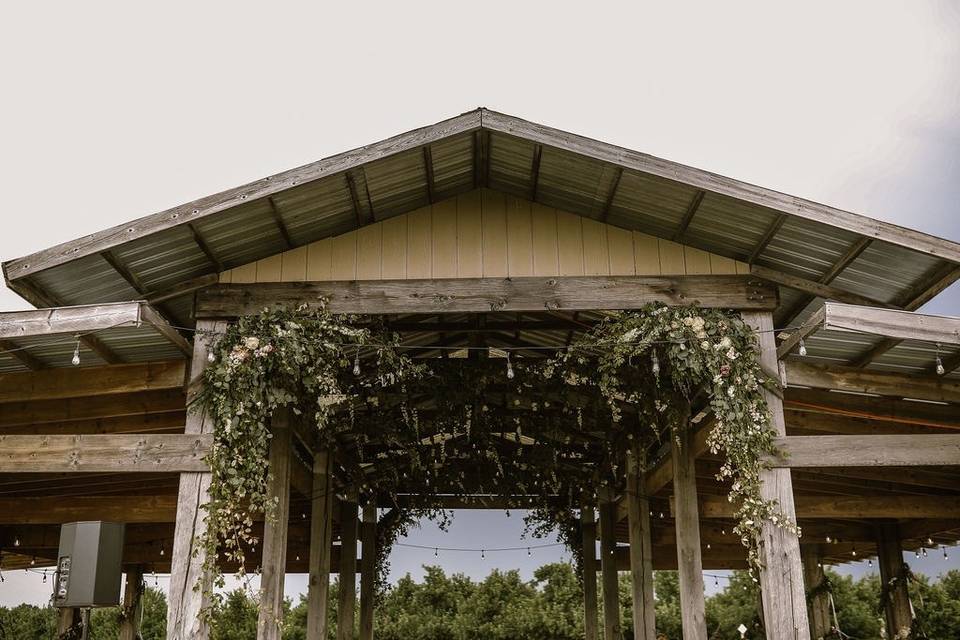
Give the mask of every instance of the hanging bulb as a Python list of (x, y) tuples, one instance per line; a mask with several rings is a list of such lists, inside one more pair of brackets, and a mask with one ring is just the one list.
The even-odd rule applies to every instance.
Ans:
[(709, 550), (711, 549), (711, 544), (709, 543), (706, 544), (706, 549)]
[(208, 352), (207, 359), (209, 363), (213, 363), (216, 361), (216, 357), (215, 352), (212, 351)]
[(36, 555), (32, 556), (30, 563), (31, 566), (34, 566), (36, 563)]
[(920, 552), (918, 551), (916, 551), (915, 554), (915, 558), (919, 559), (921, 556)]
[(944, 560), (949, 560), (949, 557), (945, 546), (943, 549), (943, 556)]
[(353, 375), (359, 376), (361, 372), (359, 355), (360, 349), (358, 345), (357, 347), (355, 357), (353, 365)]
[(527, 550), (527, 554), (529, 558), (532, 555), (531, 550), (528, 546)]
[(507, 366), (506, 375), (508, 379), (513, 379), (515, 375), (510, 358), (510, 354), (509, 350), (506, 354), (506, 364)]
[(438, 557), (438, 548), (435, 548), (435, 557)]
[(868, 559), (868, 565), (869, 567), (873, 567), (873, 563), (872, 559)]
[(936, 373), (939, 375), (945, 375), (946, 372), (940, 356), (940, 345), (941, 344), (937, 343), (936, 368)]
[(659, 514), (660, 519), (664, 519), (664, 513), (661, 511)]
[(481, 557), (482, 559), (485, 558), (485, 551), (483, 550), (481, 550)]
[(931, 537), (928, 537), (926, 540), (926, 544), (930, 546), (934, 546), (934, 542)]
[(827, 537), (826, 535), (826, 540), (825, 540), (827, 544), (830, 544), (832, 541), (831, 537), (828, 535)]
[(300, 561), (300, 556), (298, 553), (295, 557), (295, 559), (296, 561)]
[(660, 366), (658, 358), (655, 350), (651, 352), (651, 370), (654, 375), (658, 376), (660, 372)]
[(799, 346), (798, 353), (801, 357), (806, 357), (807, 355), (807, 349), (803, 338), (801, 338), (799, 342)]
[(721, 530), (721, 535), (726, 535), (726, 530), (724, 529)]
[(822, 562), (818, 562), (818, 568), (822, 568), (823, 567)]
[(42, 582), (45, 584), (47, 581), (47, 573), (45, 570), (43, 573), (43, 577)]
[(853, 547), (851, 552), (852, 556), (853, 557), (857, 557), (857, 552), (855, 547)]
[(18, 537), (16, 537), (14, 541), (14, 545), (15, 547), (19, 547), (21, 543)]
[(77, 334), (77, 340), (74, 353), (71, 361), (74, 366), (80, 365), (80, 338)]
[(719, 587), (719, 581), (717, 577), (715, 577), (715, 587)]

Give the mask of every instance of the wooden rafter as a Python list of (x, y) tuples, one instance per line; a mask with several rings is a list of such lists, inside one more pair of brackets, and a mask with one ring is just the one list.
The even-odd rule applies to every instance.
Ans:
[(763, 252), (789, 217), (787, 214), (779, 214), (770, 225), (745, 260), (747, 263), (752, 265)]
[(534, 146), (534, 151), (531, 169), (531, 180), (530, 199), (532, 202), (536, 202), (538, 192), (540, 172), (540, 167), (543, 150), (543, 145), (538, 144)]
[(960, 403), (960, 382), (936, 377), (905, 376), (901, 374), (844, 367), (811, 364), (794, 360), (786, 361), (786, 377), (788, 386), (798, 386), (858, 393), (863, 393), (936, 402)]
[(69, 472), (172, 472), (209, 471), (204, 459), (213, 444), (212, 434), (111, 434), (107, 435), (0, 435), (0, 472), (64, 473)]
[(288, 250), (294, 247), (295, 245), (284, 222), (273, 197), (267, 197), (266, 199), (270, 209), (271, 215), (277, 228), (278, 232), (282, 239), (284, 245), (284, 249)]
[(33, 370), (39, 370), (45, 367), (43, 362), (29, 353), (25, 348), (10, 340), (0, 339), (0, 353), (10, 356), (28, 369)]
[(430, 144), (423, 146), (423, 160), (424, 164), (425, 180), (428, 201), (431, 205), (436, 201), (435, 192), (435, 180), (432, 153)]
[(810, 295), (852, 304), (890, 308), (890, 304), (842, 289), (820, 283), (816, 281), (786, 273), (775, 269), (755, 264), (750, 266), (751, 274), (769, 281)]
[(205, 256), (217, 272), (221, 272), (225, 270), (223, 263), (217, 257), (194, 223), (188, 223), (187, 227), (194, 242)]
[(350, 194), (350, 197), (354, 211), (354, 215), (357, 222), (358, 226), (362, 226), (365, 222), (365, 218), (361, 207), (355, 179), (349, 171), (344, 173), (344, 178)]
[(609, 189), (600, 218), (602, 222), (606, 223), (609, 217), (617, 192), (621, 180), (623, 175), (623, 169), (619, 168), (616, 172), (614, 179)]
[(678, 242), (682, 242), (690, 225), (700, 206), (706, 194), (703, 190), (698, 190), (695, 194), (688, 206), (673, 236), (673, 241)]
[(189, 294), (217, 283), (219, 280), (219, 273), (208, 273), (179, 283), (169, 288), (148, 295), (146, 299), (149, 304), (154, 305), (178, 297)]
[(944, 434), (940, 435), (878, 435), (865, 437), (845, 435), (789, 436), (776, 438), (774, 443), (780, 454), (768, 457), (768, 462), (775, 467), (801, 468), (806, 467), (820, 468), (829, 467), (890, 467), (960, 465), (960, 434)]

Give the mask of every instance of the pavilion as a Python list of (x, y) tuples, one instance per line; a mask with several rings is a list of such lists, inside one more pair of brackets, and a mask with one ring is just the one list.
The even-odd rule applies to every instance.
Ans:
[[(5, 282), (38, 309), (0, 315), (0, 569), (54, 565), (61, 522), (108, 519), (128, 523), (124, 562), (133, 588), (145, 571), (170, 572), (168, 639), (205, 638), (201, 564), (195, 540), (202, 528), (212, 424), (186, 406), (208, 361), (209, 342), (198, 334), (264, 308), (328, 299), (331, 312), (381, 316), (422, 359), (449, 357), (459, 348), (491, 348), (523, 358), (543, 357), (542, 347), (564, 347), (612, 310), (636, 309), (653, 302), (735, 310), (758, 332), (764, 368), (782, 381), (782, 393), (766, 392), (778, 444), (787, 455), (771, 459), (763, 487), (803, 528), (802, 538), (765, 526), (761, 583), (764, 626), (770, 639), (823, 637), (831, 625), (826, 595), (817, 591), (824, 565), (874, 557), (891, 592), (885, 603), (887, 629), (908, 629), (913, 622), (901, 552), (956, 543), (960, 527), (960, 319), (916, 312), (960, 277), (960, 244), (481, 108), (437, 123), (3, 263)], [(706, 639), (702, 570), (746, 568), (743, 546), (731, 535), (733, 510), (705, 439), (713, 419), (705, 412), (693, 416), (682, 448), (667, 443), (644, 453), (648, 464), (628, 469), (622, 490), (582, 509), (587, 640), (597, 639), (598, 563), (604, 607), (604, 638), (619, 637), (615, 573), (628, 569), (633, 575), (635, 637), (653, 640), (652, 570), (680, 570), (684, 639)], [(270, 454), (272, 493), (281, 498), (281, 519), (257, 525), (263, 531), (261, 638), (276, 638), (285, 573), (310, 573), (309, 638), (325, 637), (327, 584), (331, 570), (352, 586), (359, 562), (361, 638), (372, 639), (375, 501), (359, 514), (355, 487), (341, 487), (310, 431), (279, 419)], [(514, 502), (450, 499), (449, 508), (505, 508)], [(340, 592), (340, 619), (353, 619), (355, 593)], [(135, 616), (130, 616), (121, 637), (135, 638)], [(126, 607), (137, 607), (137, 588), (126, 589)], [(62, 630), (73, 624), (75, 611), (63, 611)]]

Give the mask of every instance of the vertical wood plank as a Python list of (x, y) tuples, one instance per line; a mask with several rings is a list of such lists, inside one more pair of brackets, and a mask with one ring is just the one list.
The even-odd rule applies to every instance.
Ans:
[(292, 435), (290, 422), (293, 418), (293, 411), (288, 406), (274, 412), (271, 424), (272, 437), (270, 443), (268, 463), (269, 472), (267, 491), (268, 498), (277, 498), (274, 516), (265, 521), (262, 549), (259, 614), (257, 628), (258, 640), (280, 640), (283, 615), (283, 600), (286, 565), (289, 516)]
[(557, 220), (557, 249), (559, 260), (559, 276), (579, 276), (584, 275), (584, 258), (583, 235), (581, 217), (571, 213), (557, 210), (556, 214)]
[[(789, 638), (797, 640), (810, 640), (799, 540), (796, 535), (770, 522), (763, 522), (760, 543), (760, 558), (763, 565), (760, 575), (764, 617), (768, 638)], [(797, 521), (790, 470), (783, 468), (761, 470), (760, 474), (762, 499), (777, 500), (782, 514), (793, 522)], [(742, 312), (743, 320), (756, 331), (761, 350), (760, 357), (762, 366), (769, 371), (778, 371), (778, 362), (772, 314), (768, 312)], [(782, 398), (764, 388), (764, 393), (771, 419), (770, 426), (778, 437), (786, 435)]]
[(614, 226), (606, 225), (609, 254), (609, 275), (636, 275), (633, 245), (633, 236), (631, 231)]
[(597, 565), (596, 552), (596, 544), (597, 534), (594, 511), (592, 507), (581, 508), (582, 550), (582, 579), (583, 583), (585, 640), (598, 640)]
[(374, 632), (374, 614), (375, 602), (377, 549), (376, 548), (377, 526), (377, 510), (375, 500), (372, 496), (369, 501), (364, 505), (362, 513), (362, 545), (360, 587), (359, 640), (373, 640)]
[[(813, 638), (824, 638), (829, 632), (831, 628), (830, 607), (827, 593), (821, 590), (810, 597), (809, 606), (809, 616), (811, 628), (811, 634)], [(810, 594), (820, 586), (824, 578), (824, 571), (822, 567), (822, 557), (819, 545), (803, 545), (801, 549), (806, 592)]]
[(386, 279), (405, 279), (407, 275), (407, 215), (400, 215), (383, 221), (382, 242), (382, 277)]
[(129, 568), (126, 573), (123, 600), (123, 609), (124, 615), (121, 620), (118, 637), (119, 640), (136, 640), (139, 636), (139, 629), (142, 605), (143, 581), (143, 570), (141, 566)]
[[(200, 614), (210, 604), (207, 595), (212, 587), (211, 575), (202, 569), (206, 559), (205, 549), (198, 542), (206, 532), (206, 521), (203, 506), (209, 502), (210, 473), (191, 473), (180, 473), (174, 538), (171, 554), (171, 569), (167, 617), (167, 640), (204, 640), (209, 637), (209, 627)], [(217, 335), (227, 330), (226, 321), (197, 320), (193, 357), (191, 361), (187, 403), (191, 404), (201, 387), (203, 372), (208, 363), (207, 356)], [(211, 416), (202, 408), (187, 413), (184, 432), (190, 434), (213, 434), (214, 426)]]
[(381, 276), (382, 234), (382, 223), (375, 223), (360, 228), (357, 232), (357, 279), (366, 280), (379, 280)]
[(327, 238), (313, 243), (307, 246), (307, 272), (306, 277), (308, 281), (327, 281), (332, 280), (332, 256), (333, 238)]
[(683, 247), (685, 266), (685, 271), (687, 275), (710, 275), (711, 271), (711, 262), (709, 253), (694, 247), (685, 246)]
[(314, 455), (311, 506), (311, 523), (308, 567), (309, 577), (307, 604), (306, 640), (327, 640), (327, 619), (333, 521), (332, 519), (334, 499), (330, 473), (330, 459), (327, 451), (319, 451)]
[(698, 503), (696, 482), (695, 455), (689, 423), (689, 406), (678, 427), (673, 449), (673, 484), (676, 508), (676, 532), (682, 627), (684, 640), (706, 640), (707, 636), (700, 538)]
[(457, 198), (451, 198), (437, 203), (432, 206), (432, 278), (449, 278), (456, 277), (457, 271)]
[(276, 254), (256, 261), (256, 282), (279, 282), (281, 277), (282, 258), (282, 254)]
[(484, 188), (482, 195), (482, 217), (483, 277), (505, 277), (509, 275), (508, 260), (508, 249), (506, 197), (503, 193)]
[(649, 500), (645, 494), (643, 474), (640, 468), (641, 459), (635, 444), (628, 455), (626, 500), (628, 504), (628, 528), (632, 585), (632, 613), (635, 640), (656, 640), (653, 582), (652, 550)]
[(731, 275), (737, 273), (736, 262), (732, 259), (710, 253), (709, 255), (710, 259), (710, 272), (714, 275)]
[(357, 245), (358, 231), (352, 231), (333, 238), (332, 251), (332, 280), (356, 280), (357, 255)]
[(458, 277), (481, 277), (483, 273), (483, 247), (482, 212), (481, 190), (474, 190), (458, 196), (456, 213), (457, 273)]
[(735, 261), (736, 274), (743, 275), (749, 275), (751, 271), (750, 266), (746, 263), (739, 261)]
[(81, 612), (79, 608), (68, 607), (58, 608), (57, 627), (58, 638), (66, 635), (75, 629), (79, 630), (79, 626), (82, 622), (81, 617)]
[(358, 506), (355, 490), (348, 499), (341, 502), (340, 520), (341, 528), (341, 535), (338, 612), (336, 640), (353, 640), (356, 600), (356, 565), (357, 543), (357, 514)]
[(533, 267), (535, 276), (559, 275), (558, 240), (557, 214), (556, 210), (534, 202), (531, 206), (532, 235), (533, 249)]
[(534, 258), (533, 231), (531, 211), (531, 202), (507, 195), (506, 202), (507, 242), (508, 260), (508, 275), (512, 277), (534, 276)]
[(432, 278), (432, 207), (427, 206), (408, 214), (407, 229), (408, 233), (407, 252), (407, 278), (411, 279), (426, 278)]
[(256, 282), (257, 274), (257, 265), (255, 261), (247, 264), (238, 266), (233, 269), (232, 283), (245, 284)]
[(685, 259), (684, 255), (683, 246), (674, 242), (662, 239), (658, 239), (658, 243), (661, 271), (662, 275), (684, 275), (686, 271)]
[(296, 281), (302, 281), (306, 280), (307, 255), (307, 246), (301, 246), (285, 252), (281, 255), (281, 281), (287, 282)]
[(904, 564), (898, 526), (896, 522), (884, 522), (879, 525), (877, 533), (878, 553), (878, 561), (882, 584), (889, 584), (893, 581), (894, 586), (887, 601), (883, 602), (888, 636), (895, 638), (908, 638), (912, 623), (912, 615), (907, 582), (904, 578)]
[(653, 275), (657, 276), (662, 274), (660, 259), (658, 238), (635, 231), (632, 233), (634, 252), (635, 271), (636, 275)]
[(603, 603), (604, 633), (604, 640), (614, 639), (620, 640), (622, 636), (620, 622), (619, 591), (616, 551), (616, 504), (610, 495), (601, 498), (599, 507), (600, 541), (601, 556), (600, 560)]
[(607, 226), (600, 222), (589, 218), (581, 217), (581, 225), (583, 248), (583, 267), (585, 275), (609, 275), (610, 266), (607, 233)]

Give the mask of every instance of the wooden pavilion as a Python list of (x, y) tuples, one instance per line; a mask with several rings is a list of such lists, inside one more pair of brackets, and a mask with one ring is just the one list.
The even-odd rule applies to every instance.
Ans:
[[(767, 394), (783, 458), (772, 459), (763, 486), (804, 529), (800, 539), (774, 526), (765, 527), (761, 579), (764, 625), (770, 639), (822, 637), (831, 624), (824, 594), (805, 595), (822, 581), (822, 565), (875, 556), (891, 593), (885, 604), (888, 630), (911, 627), (901, 551), (956, 543), (960, 528), (960, 320), (915, 312), (960, 277), (960, 244), (480, 108), (447, 120), (4, 263), (6, 283), (38, 309), (0, 314), (0, 565), (4, 570), (54, 564), (61, 522), (108, 519), (128, 523), (124, 560), (132, 586), (144, 571), (170, 572), (168, 639), (204, 638), (201, 552), (195, 545), (210, 475), (203, 459), (212, 439), (209, 419), (184, 409), (207, 362), (208, 341), (198, 333), (270, 305), (309, 302), (325, 296), (333, 312), (381, 315), (422, 358), (444, 357), (455, 347), (507, 348), (520, 357), (542, 357), (539, 347), (566, 345), (610, 311), (658, 302), (738, 310), (759, 333), (765, 368), (783, 380), (784, 392)], [(646, 451), (649, 466), (627, 470), (626, 490), (582, 509), (588, 640), (597, 638), (597, 564), (601, 578), (606, 638), (619, 637), (615, 573), (627, 569), (633, 574), (635, 638), (654, 639), (652, 570), (679, 569), (685, 639), (706, 639), (702, 570), (744, 568), (744, 549), (735, 538), (727, 486), (715, 478), (720, 462), (705, 447), (711, 417), (694, 415), (686, 446)], [(372, 502), (359, 518), (354, 487), (333, 487), (326, 454), (302, 425), (277, 417), (270, 455), (272, 493), (280, 497), (282, 517), (263, 530), (261, 638), (276, 638), (285, 572), (309, 572), (309, 638), (324, 637), (329, 572), (341, 574), (340, 619), (352, 619), (359, 561), (361, 638), (372, 638), (374, 544), (377, 514)], [(457, 499), (445, 506), (495, 508), (512, 504)], [(136, 637), (132, 615), (122, 637)], [(135, 587), (125, 604), (136, 607)]]

